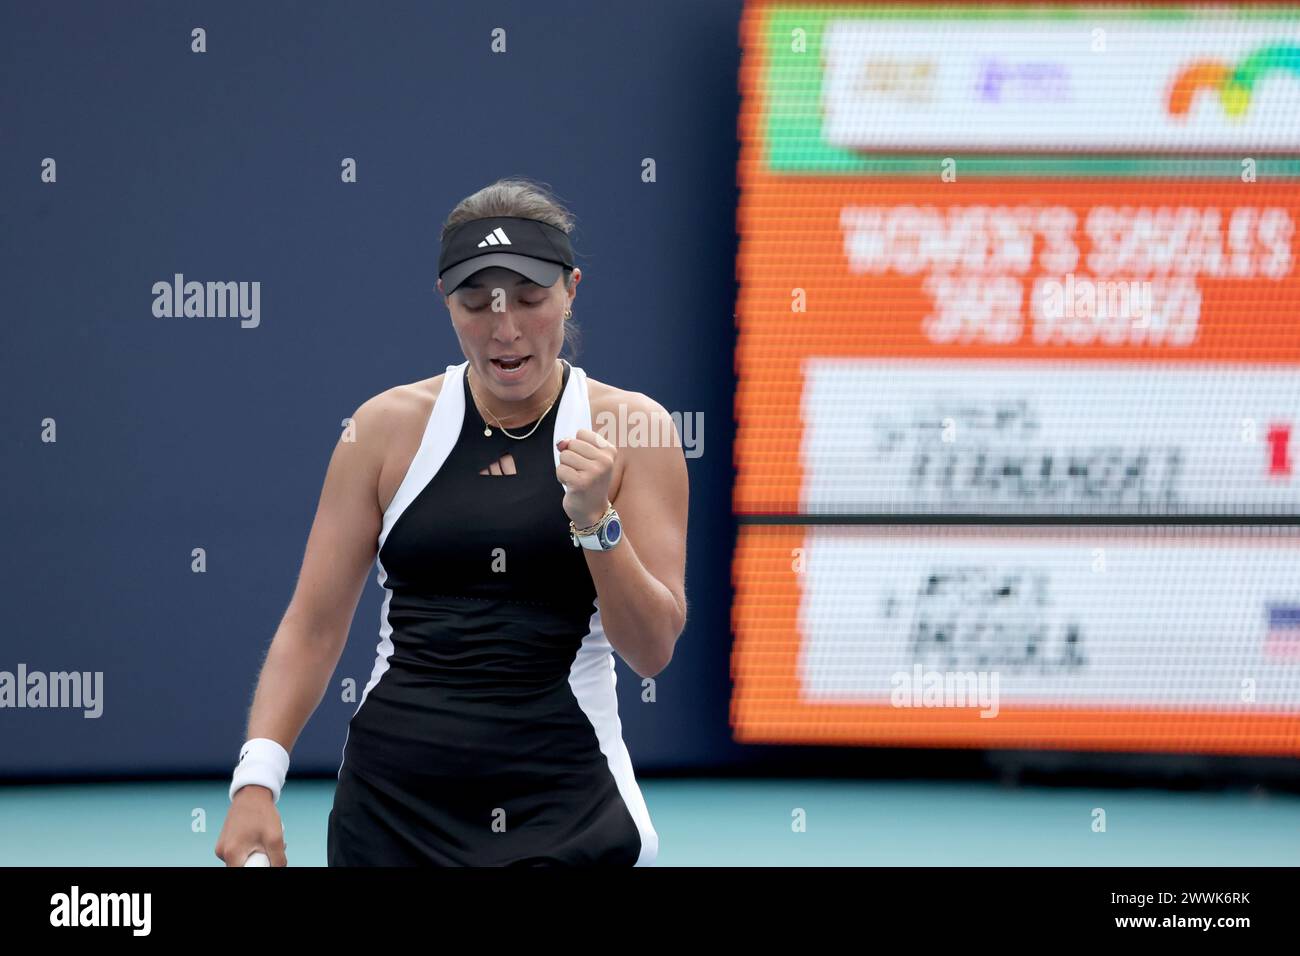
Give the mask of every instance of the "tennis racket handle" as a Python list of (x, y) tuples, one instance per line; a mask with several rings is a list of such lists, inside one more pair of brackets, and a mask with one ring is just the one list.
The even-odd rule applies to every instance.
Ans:
[(253, 851), (246, 859), (243, 865), (245, 867), (271, 867), (269, 858), (267, 854), (261, 851)]

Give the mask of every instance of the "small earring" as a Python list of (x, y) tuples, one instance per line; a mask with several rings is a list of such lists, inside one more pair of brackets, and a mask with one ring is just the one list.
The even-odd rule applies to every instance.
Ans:
[(566, 309), (564, 313), (564, 319), (568, 319), (572, 314), (571, 310)]

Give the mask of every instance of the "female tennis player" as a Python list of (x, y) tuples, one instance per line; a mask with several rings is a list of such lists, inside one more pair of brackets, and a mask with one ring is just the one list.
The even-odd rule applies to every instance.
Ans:
[[(216, 854), (230, 866), (242, 866), (253, 852), (266, 852), (274, 866), (288, 862), (277, 805), (295, 739), (323, 696), (342, 651), (369, 566), (376, 558), (383, 599), (377, 660), (349, 726), (328, 826), (328, 865), (649, 865), (659, 846), (622, 737), (616, 699), (613, 651), (643, 678), (665, 669), (687, 618), (684, 583), (688, 485), (684, 455), (670, 415), (646, 395), (596, 381), (558, 355), (572, 336), (571, 309), (581, 277), (570, 243), (572, 217), (542, 186), (524, 179), (500, 180), (459, 202), (443, 226), (438, 286), (466, 359), (436, 377), (391, 389), (364, 402), (332, 456), (295, 592), (262, 668)], [(666, 435), (664, 441), (619, 443), (627, 435)], [(637, 418), (644, 427), (593, 428)]]

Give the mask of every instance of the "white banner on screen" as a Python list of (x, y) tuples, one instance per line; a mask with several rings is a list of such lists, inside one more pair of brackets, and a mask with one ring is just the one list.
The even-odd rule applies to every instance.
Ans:
[(1300, 27), (1293, 21), (1219, 17), (1157, 24), (1090, 18), (1029, 21), (1020, 18), (897, 22), (843, 19), (829, 22), (823, 40), (823, 136), (831, 145), (862, 150), (1088, 149), (1102, 151), (1240, 150), (1283, 151), (1300, 148)]
[(805, 699), (886, 704), (902, 673), (996, 673), (1001, 704), (1195, 706), (1254, 712), (1272, 709), (1300, 713), (1300, 549), (1279, 543), (1136, 542), (1132, 539), (1083, 534), (1066, 539), (974, 539), (922, 532), (889, 535), (843, 527), (809, 529), (802, 580), (800, 675)]
[(807, 513), (988, 512), (1002, 514), (1295, 514), (1300, 506), (1300, 370), (1289, 367), (1120, 363), (883, 360), (819, 358), (805, 361), (802, 509)]

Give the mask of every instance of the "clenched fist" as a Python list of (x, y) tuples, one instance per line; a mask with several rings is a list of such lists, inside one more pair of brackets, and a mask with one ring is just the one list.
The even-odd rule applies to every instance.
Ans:
[(561, 439), (557, 444), (560, 454), (560, 460), (556, 470), (557, 478), (566, 488), (563, 505), (565, 511), (578, 528), (588, 527), (600, 520), (610, 502), (608, 497), (618, 455), (618, 447), (593, 430), (583, 428), (572, 438)]

